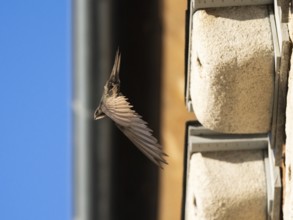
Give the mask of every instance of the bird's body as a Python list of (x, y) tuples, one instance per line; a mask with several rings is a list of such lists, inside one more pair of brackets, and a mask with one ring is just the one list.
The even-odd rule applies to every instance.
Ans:
[(168, 156), (162, 151), (162, 148), (155, 137), (152, 136), (152, 130), (147, 127), (147, 123), (141, 119), (141, 116), (135, 112), (125, 96), (120, 92), (120, 82), (119, 75), (121, 55), (120, 55), (119, 51), (117, 51), (113, 68), (109, 79), (104, 87), (104, 92), (99, 105), (94, 114), (94, 119), (97, 120), (107, 116), (113, 120), (118, 128), (133, 142), (136, 147), (140, 150), (151, 160), (156, 164), (162, 168), (162, 163), (167, 164), (166, 159), (165, 161), (164, 156)]

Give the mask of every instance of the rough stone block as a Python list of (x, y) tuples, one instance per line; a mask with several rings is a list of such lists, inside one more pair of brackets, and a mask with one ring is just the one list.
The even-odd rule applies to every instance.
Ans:
[(271, 30), (267, 6), (246, 6), (244, 7), (234, 7), (197, 10), (193, 16), (192, 44), (191, 59), (191, 82), (190, 89), (193, 108), (198, 120), (207, 128), (217, 131), (227, 133), (260, 133), (269, 131), (271, 125), (274, 71), (273, 66), (274, 58)]
[(197, 153), (193, 154), (190, 161), (187, 187), (186, 218), (188, 220), (241, 220), (246, 220), (250, 219), (257, 220), (262, 220), (266, 219), (266, 208), (267, 203), (266, 192), (266, 176), (265, 172), (263, 151), (259, 150), (253, 151), (229, 151), (211, 152)]

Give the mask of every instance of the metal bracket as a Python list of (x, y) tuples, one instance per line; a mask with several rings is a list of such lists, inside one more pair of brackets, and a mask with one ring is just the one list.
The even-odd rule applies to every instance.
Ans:
[(186, 28), (185, 32), (186, 36), (185, 45), (185, 103), (187, 108), (189, 112), (193, 112), (192, 104), (191, 100), (190, 91), (190, 70), (191, 64), (190, 55), (192, 39), (191, 35), (192, 31), (193, 20), (192, 18), (195, 8), (194, 4), (194, 0), (189, 0), (187, 12), (186, 10)]
[(267, 176), (266, 181), (267, 179), (267, 201), (268, 213), (269, 219), (273, 220), (277, 220), (281, 219), (280, 215), (282, 202), (281, 201), (282, 189), (281, 176), (281, 172), (280, 167), (276, 166), (275, 163), (275, 156), (273, 151), (270, 145), (271, 145), (270, 138), (268, 138), (268, 150), (267, 154), (265, 158), (265, 171)]
[(270, 19), (272, 34), (274, 48), (275, 58), (275, 83), (274, 87), (273, 108), (272, 124), (271, 133), (271, 147), (274, 151), (275, 159), (274, 161), (276, 166), (281, 166), (282, 160), (282, 149), (285, 142), (285, 118), (286, 102), (288, 79), (289, 65), (291, 53), (291, 43), (289, 39), (288, 29), (288, 25), (285, 23), (283, 23), (285, 15), (285, 11), (289, 11), (289, 5), (286, 9), (286, 5), (284, 3), (280, 4), (278, 0), (274, 0), (274, 13), (270, 9)]
[(195, 8), (193, 9), (196, 10), (206, 8), (227, 7), (232, 6), (238, 6), (257, 5), (261, 5), (272, 4), (273, 2), (273, 0), (191, 0), (194, 1)]

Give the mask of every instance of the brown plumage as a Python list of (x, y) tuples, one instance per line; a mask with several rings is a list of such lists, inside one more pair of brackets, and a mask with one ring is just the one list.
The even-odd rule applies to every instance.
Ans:
[(104, 87), (104, 92), (99, 105), (94, 114), (94, 119), (97, 120), (107, 116), (113, 120), (118, 128), (131, 140), (136, 147), (141, 151), (152, 161), (156, 164), (161, 167), (163, 163), (167, 164), (166, 159), (165, 161), (164, 156), (168, 156), (162, 151), (162, 148), (155, 137), (152, 136), (152, 130), (147, 127), (147, 123), (143, 121), (140, 115), (135, 112), (125, 96), (124, 97), (120, 91), (120, 82), (119, 75), (121, 56), (118, 49), (116, 55), (114, 65), (109, 79)]

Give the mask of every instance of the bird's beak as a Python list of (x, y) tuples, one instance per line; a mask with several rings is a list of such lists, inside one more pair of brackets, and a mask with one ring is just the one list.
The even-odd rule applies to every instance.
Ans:
[(105, 114), (101, 111), (99, 107), (98, 107), (95, 112), (94, 115), (94, 120), (98, 120), (104, 118), (105, 116)]

